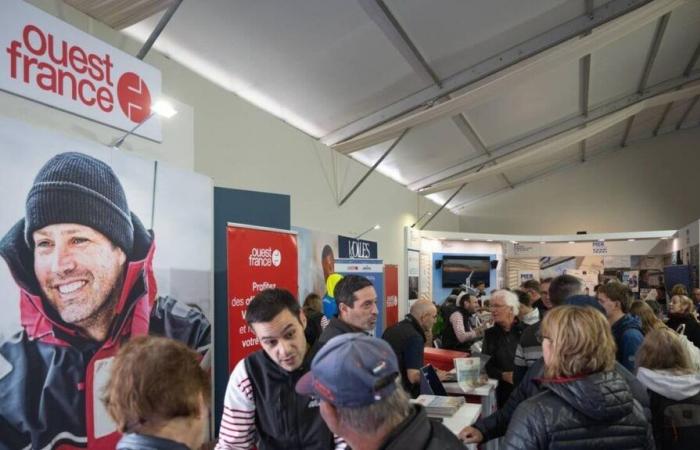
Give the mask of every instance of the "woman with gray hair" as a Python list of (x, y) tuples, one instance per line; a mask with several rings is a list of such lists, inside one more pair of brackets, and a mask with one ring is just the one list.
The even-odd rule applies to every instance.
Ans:
[(519, 302), (517, 295), (507, 290), (497, 290), (491, 294), (490, 308), (495, 326), (485, 331), (482, 353), (490, 357), (485, 367), (489, 378), (499, 379), (499, 384), (496, 390), (497, 402), (499, 409), (503, 406), (513, 390), (513, 376), (515, 352), (523, 331), (527, 326), (518, 320)]

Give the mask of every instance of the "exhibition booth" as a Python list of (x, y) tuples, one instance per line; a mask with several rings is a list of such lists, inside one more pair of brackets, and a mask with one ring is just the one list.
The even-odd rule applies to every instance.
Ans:
[[(0, 346), (21, 352), (23, 348), (59, 348), (69, 355), (51, 371), (45, 368), (56, 362), (41, 359), (39, 350), (12, 361), (0, 356), (0, 394), (15, 423), (24, 423), (30, 415), (39, 416), (38, 423), (65, 416), (53, 429), (39, 430), (38, 442), (55, 438), (86, 448), (113, 448), (119, 435), (101, 400), (113, 359), (122, 344), (135, 335), (160, 334), (180, 340), (201, 356), (201, 365), (211, 373), (213, 389), (211, 437), (221, 421), (223, 397), (233, 366), (261, 346), (244, 319), (247, 308), (255, 294), (269, 288), (286, 288), (301, 301), (312, 292), (320, 296), (326, 305), (335, 305), (333, 287), (339, 275), (357, 274), (369, 278), (377, 292), (378, 319), (373, 334), (379, 336), (408, 310), (410, 300), (425, 297), (441, 303), (455, 286), (483, 282), (489, 291), (504, 287), (518, 287), (523, 281), (571, 274), (583, 279), (589, 291), (605, 278), (620, 278), (642, 299), (649, 289), (682, 283), (691, 288), (698, 285), (699, 221), (677, 230), (549, 236), (499, 235), (403, 229), (404, 261), (380, 258), (381, 242), (293, 225), (291, 195), (216, 187), (212, 178), (119, 148), (132, 134), (156, 144), (162, 142), (166, 117), (174, 111), (154, 107), (161, 96), (161, 71), (24, 2), (16, 2), (0, 19), (0, 46), (7, 49), (12, 63), (0, 65), (0, 89), (61, 115), (84, 118), (124, 135), (108, 145), (87, 132), (81, 138), (27, 121), (0, 115), (0, 162), (7, 176), (0, 178), (0, 294), (6, 302), (0, 320)], [(68, 253), (46, 257), (45, 264), (77, 270), (83, 278), (56, 289), (77, 305), (80, 290), (116, 261), (128, 268), (121, 279), (101, 288), (117, 303), (114, 322), (109, 324), (108, 335), (96, 343), (75, 331), (76, 310), (46, 307), (46, 290), (54, 287), (37, 269), (39, 239), (33, 233), (44, 226), (59, 223), (86, 225), (118, 243), (117, 257), (92, 266), (88, 259), (68, 264)], [(11, 437), (14, 447), (27, 448), (24, 435)], [(474, 421), (482, 409), (469, 409), (469, 424)], [(465, 421), (454, 420), (450, 427), (456, 433)], [(61, 45), (64, 53), (62, 61), (54, 54)], [(390, 229), (400, 242), (401, 228)], [(74, 245), (83, 238), (59, 243)], [(167, 317), (155, 325), (152, 317)], [(492, 413), (492, 401), (484, 409)]]
[(695, 221), (678, 230), (669, 230), (616, 233), (579, 233), (572, 235), (513, 235), (462, 233), (419, 230), (405, 227), (407, 278), (402, 281), (409, 286), (410, 300), (425, 297), (441, 304), (453, 288), (464, 284), (470, 275), (471, 286), (480, 281), (485, 283), (488, 291), (503, 288), (516, 288), (529, 279), (543, 279), (571, 273), (584, 281), (586, 293), (592, 294), (594, 286), (606, 280), (614, 278), (626, 283), (638, 298), (644, 298), (652, 287), (670, 292), (672, 286), (681, 283), (689, 289), (698, 286), (698, 243), (700, 239), (699, 222)]

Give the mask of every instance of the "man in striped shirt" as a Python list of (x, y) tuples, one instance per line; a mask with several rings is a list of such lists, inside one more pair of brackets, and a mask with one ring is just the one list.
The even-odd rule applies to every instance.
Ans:
[(345, 442), (340, 438), (335, 438), (319, 415), (319, 403), (308, 396), (297, 394), (294, 389), (296, 383), (309, 368), (308, 352), (304, 331), (306, 319), (298, 302), (290, 292), (280, 289), (267, 289), (256, 296), (251, 302), (246, 313), (246, 321), (259, 339), (262, 349), (250, 355), (238, 363), (231, 375), (226, 392), (217, 450), (236, 449), (248, 449), (255, 446), (258, 450), (277, 449), (345, 449)]

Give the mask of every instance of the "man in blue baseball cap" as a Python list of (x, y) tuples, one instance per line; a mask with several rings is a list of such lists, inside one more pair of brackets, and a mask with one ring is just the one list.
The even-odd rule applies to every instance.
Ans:
[(389, 344), (382, 340), (359, 333), (348, 333), (333, 338), (317, 353), (312, 362), (310, 371), (297, 382), (296, 389), (299, 394), (320, 398), (320, 414), (330, 429), (335, 434), (344, 438), (352, 448), (365, 449), (463, 449), (463, 445), (456, 436), (440, 423), (430, 421), (420, 405), (411, 405), (407, 394), (400, 385), (398, 363), (394, 352)]

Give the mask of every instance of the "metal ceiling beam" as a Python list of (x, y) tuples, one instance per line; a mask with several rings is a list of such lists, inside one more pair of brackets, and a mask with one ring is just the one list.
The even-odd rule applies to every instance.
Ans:
[[(478, 168), (477, 172), (467, 173), (433, 185), (418, 191), (425, 195), (450, 189), (463, 183), (470, 182), (489, 176), (496, 172), (502, 171), (519, 163), (524, 159), (539, 154), (547, 152), (556, 152), (560, 150), (601, 132), (646, 109), (658, 106), (674, 101), (700, 95), (700, 83), (695, 83), (682, 89), (651, 96), (635, 94), (638, 100), (630, 105), (614, 112), (602, 115), (596, 114), (599, 110), (594, 110), (589, 117), (585, 127), (577, 126), (550, 138), (539, 141), (506, 154), (498, 156), (493, 152), (494, 157), (479, 164), (473, 164), (465, 173)], [(498, 161), (498, 164), (484, 169), (484, 165)], [(651, 88), (648, 92), (654, 92)]]
[[(647, 58), (638, 87), (638, 93), (642, 93), (646, 88), (651, 72), (660, 48), (661, 43), (671, 15), (670, 11), (662, 17), (657, 25)], [(622, 147), (626, 147), (627, 143), (636, 115), (632, 115), (628, 120), (620, 146)]]
[(136, 56), (138, 59), (143, 60), (151, 48), (181, 4), (183, 0), (175, 0), (173, 4), (169, 7), (161, 18), (153, 31), (141, 48)]
[[(510, 192), (523, 186), (542, 179), (555, 174), (556, 173), (580, 166), (581, 162), (574, 162), (564, 163), (535, 174), (525, 179), (514, 184), (512, 189), (506, 188), (502, 188), (467, 201), (454, 206), (451, 210), (453, 213), (458, 214), (457, 210), (462, 209), (465, 207), (483, 200), (506, 192)], [(589, 158), (589, 160), (595, 160), (604, 158), (609, 156), (615, 152), (621, 149), (621, 147), (612, 147), (610, 150), (599, 153)]]
[[(463, 114), (459, 114), (452, 117), (453, 121), (463, 135), (475, 150), (477, 150), (481, 155), (491, 156), (490, 152), (476, 132)], [(500, 177), (510, 186), (510, 182), (505, 174), (501, 172)]]
[(406, 129), (391, 145), (381, 156), (365, 174), (351, 189), (339, 203), (338, 206), (342, 206), (354, 193), (363, 183), (375, 170), (386, 157), (389, 153), (393, 151), (399, 143), (405, 136), (410, 129)]
[[(679, 77), (656, 85), (646, 90), (644, 94), (634, 93), (627, 97), (600, 106), (590, 111), (587, 117), (581, 115), (547, 126), (528, 135), (490, 150), (491, 154), (497, 158), (506, 156), (537, 143), (583, 126), (594, 120), (615, 112), (641, 101), (672, 90), (696, 80), (700, 80), (700, 71), (696, 71), (687, 77)], [(481, 156), (471, 158), (410, 183), (407, 187), (412, 190), (419, 190), (427, 188), (444, 181), (463, 174), (487, 164), (490, 158)]]
[(683, 73), (684, 76), (689, 76), (690, 73), (692, 73), (694, 67), (697, 63), (700, 58), (700, 42), (699, 42), (685, 69)]
[[(690, 77), (693, 69), (697, 62), (700, 57), (700, 41), (684, 70), (683, 75), (685, 77)], [(653, 135), (657, 136), (665, 120), (672, 109), (673, 103), (669, 103), (664, 110), (658, 122), (653, 131)]]
[[(365, 11), (408, 62), (416, 73), (420, 75), (422, 79), (433, 83), (439, 87), (441, 86), (440, 80), (410, 38), (383, 0), (358, 0)], [(462, 113), (453, 116), (453, 121), (467, 141), (480, 153), (490, 156), (488, 149), (469, 123)], [(507, 185), (512, 185), (505, 174), (501, 173), (500, 175)], [(385, 158), (386, 152), (370, 172)], [(339, 205), (344, 204), (344, 198)]]
[(673, 102), (669, 102), (671, 103), (667, 104), (657, 124), (652, 132), (653, 136), (657, 136), (664, 122), (671, 110), (673, 105)]
[(386, 5), (383, 0), (358, 0), (364, 10), (411, 66), (415, 72), (419, 74), (423, 80), (430, 82), (440, 88), (441, 84), (439, 79), (435, 73), (430, 67), (394, 16)]
[(686, 120), (697, 103), (700, 98), (700, 95), (697, 96), (696, 95), (692, 101), (691, 101), (686, 110), (679, 121), (676, 125), (675, 130), (678, 130), (677, 131), (681, 129), (682, 125)]
[(456, 191), (440, 206), (436, 212), (432, 214), (428, 220), (418, 229), (422, 230), (441, 212), (459, 193), (466, 185), (466, 183), (458, 187)]
[[(580, 91), (579, 95), (580, 103), (580, 112), (583, 117), (587, 117), (589, 112), (589, 101), (590, 79), (590, 75), (591, 55), (589, 54), (580, 59), (579, 65), (580, 69)], [(586, 142), (584, 139), (580, 144), (580, 151), (581, 155), (580, 158), (581, 162), (586, 162)]]
[[(322, 138), (322, 142), (345, 154), (379, 143), (397, 135), (403, 128), (410, 127), (447, 115), (452, 115), (484, 100), (525, 79), (531, 78), (534, 73), (581, 57), (653, 21), (687, 1), (685, 0), (657, 0), (653, 1), (631, 0), (612, 0), (594, 11), (592, 20), (589, 15), (583, 15), (491, 58), (442, 81), (443, 87), (430, 87), (391, 105)], [(450, 93), (466, 87), (470, 89), (445, 103), (435, 104), (436, 100)], [(434, 105), (427, 111), (402, 117), (390, 123), (387, 122), (425, 105)], [(579, 35), (594, 29), (594, 33), (583, 37)]]
[[(579, 60), (579, 79), (580, 87), (579, 94), (580, 112), (585, 118), (588, 114), (589, 108), (590, 75), (591, 55), (587, 54)], [(586, 162), (586, 141), (585, 139), (580, 142), (580, 162)], [(594, 8), (594, 0), (585, 0), (585, 9), (587, 15), (592, 16)]]

